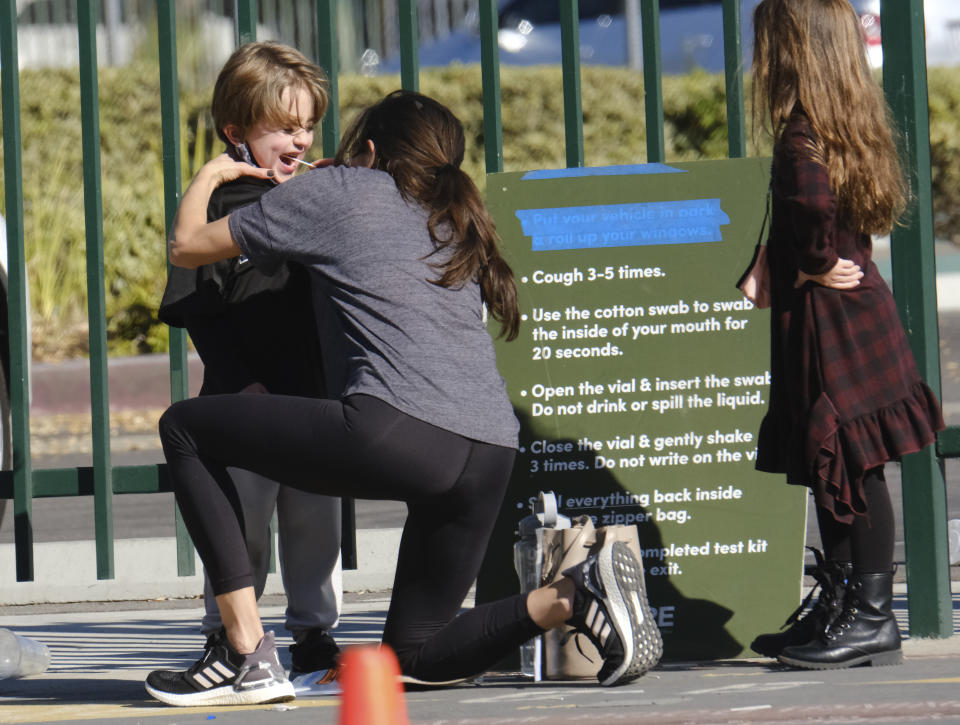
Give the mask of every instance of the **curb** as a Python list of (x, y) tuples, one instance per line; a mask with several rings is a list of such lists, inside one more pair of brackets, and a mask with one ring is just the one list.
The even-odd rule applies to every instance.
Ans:
[[(167, 354), (150, 354), (138, 356), (111, 358), (108, 363), (108, 382), (111, 410), (125, 409), (165, 409), (171, 403), (170, 359)], [(34, 363), (31, 372), (32, 410), (37, 414), (80, 413), (89, 412), (91, 407), (89, 359), (78, 358), (59, 362)], [(190, 396), (197, 396), (202, 382), (203, 365), (195, 352), (187, 355), (187, 366)]]
[[(175, 599), (198, 597), (202, 591), (202, 564), (195, 553), (195, 575), (178, 577), (175, 537), (160, 538), (119, 539), (114, 542), (114, 579), (97, 579), (95, 542), (91, 541), (47, 542), (34, 544), (34, 562), (35, 580), (31, 582), (16, 582), (14, 544), (0, 544), (0, 581), (6, 582), (0, 594), (0, 606), (16, 605)], [(398, 528), (362, 529), (357, 531), (357, 551), (360, 569), (335, 572), (335, 578), (341, 578), (343, 592), (355, 593), (391, 590), (402, 530)], [(281, 575), (277, 572), (268, 575), (264, 595), (283, 594)]]

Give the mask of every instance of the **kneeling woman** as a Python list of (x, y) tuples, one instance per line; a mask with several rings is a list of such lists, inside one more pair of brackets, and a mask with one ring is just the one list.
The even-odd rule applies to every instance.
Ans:
[(328, 384), (336, 399), (232, 395), (199, 397), (172, 405), (160, 421), (161, 437), (180, 508), (215, 591), (226, 634), (187, 672), (158, 671), (149, 676), (146, 689), (161, 701), (177, 705), (259, 703), (291, 698), (293, 692), (279, 664), (271, 633), (264, 634), (257, 611), (236, 497), (225, 467), (245, 468), (289, 486), (325, 494), (406, 501), (408, 513), (383, 640), (396, 651), (404, 677), (432, 683), (479, 674), (531, 637), (566, 621), (584, 632), (604, 655), (601, 684), (614, 685), (635, 679), (658, 661), (663, 646), (645, 600), (641, 568), (626, 549), (616, 543), (551, 587), (458, 612), (477, 573), (508, 482), (519, 432), (481, 312), (485, 304), (509, 340), (518, 334), (519, 316), (513, 274), (499, 252), (494, 226), (475, 186), (460, 168), (464, 150), (463, 126), (446, 107), (421, 94), (397, 91), (363, 112), (344, 138), (336, 165), (313, 170), (266, 193), (256, 203), (208, 225), (204, 211), (213, 188), (240, 175), (266, 176), (270, 173), (220, 156), (202, 168), (182, 199), (170, 245), (171, 262), (191, 267), (241, 254), (264, 269), (290, 259), (310, 270)]

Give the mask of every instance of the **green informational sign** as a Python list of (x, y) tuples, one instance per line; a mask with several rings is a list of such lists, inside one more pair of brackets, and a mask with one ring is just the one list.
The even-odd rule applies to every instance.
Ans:
[(769, 175), (769, 159), (746, 159), (501, 174), (487, 176), (487, 199), (517, 279), (523, 322), (518, 340), (498, 343), (498, 361), (522, 425), (518, 461), (478, 584), (478, 601), (488, 601), (519, 589), (511, 564), (516, 527), (539, 490), (556, 492), (563, 515), (593, 517), (596, 525), (635, 524), (639, 529), (649, 598), (664, 636), (666, 659), (681, 660), (739, 656), (757, 633), (776, 631), (799, 600), (805, 521), (805, 489), (785, 485), (785, 478), (755, 471), (756, 438), (769, 390), (769, 311), (755, 309), (733, 286), (752, 255), (762, 221)]

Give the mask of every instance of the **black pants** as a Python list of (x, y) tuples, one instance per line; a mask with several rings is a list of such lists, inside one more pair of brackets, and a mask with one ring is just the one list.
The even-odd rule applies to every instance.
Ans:
[(895, 535), (895, 522), (893, 508), (884, 474), (884, 467), (880, 466), (868, 470), (865, 474), (863, 483), (864, 497), (867, 504), (867, 516), (857, 516), (852, 524), (844, 524), (836, 521), (826, 509), (817, 506), (818, 523), (823, 547), (827, 559), (839, 562), (851, 562), (856, 573), (887, 573), (893, 571), (893, 555)]
[(526, 615), (526, 596), (517, 596), (457, 613), (478, 572), (508, 481), (515, 453), (511, 449), (474, 441), (407, 416), (374, 397), (357, 395), (338, 401), (267, 395), (221, 395), (189, 399), (172, 405), (160, 419), (160, 434), (178, 505), (217, 595), (253, 585), (243, 537), (241, 508), (226, 469), (227, 465), (246, 469), (286, 485), (326, 495), (406, 501), (408, 510), (383, 640), (395, 650), (404, 673), (426, 680), (444, 680), (480, 673), (541, 630)]

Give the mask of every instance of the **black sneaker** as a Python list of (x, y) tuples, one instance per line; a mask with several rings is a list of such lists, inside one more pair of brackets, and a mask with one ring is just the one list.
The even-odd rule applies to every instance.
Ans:
[(289, 647), (292, 663), (290, 678), (298, 697), (306, 697), (338, 695), (341, 691), (337, 678), (337, 665), (340, 654), (340, 650), (334, 639), (326, 630), (315, 628), (306, 631), (294, 644)]
[(332, 636), (325, 629), (315, 628), (306, 631), (302, 636), (298, 636), (297, 641), (288, 648), (291, 654), (292, 675), (302, 674), (335, 668), (340, 655), (340, 649)]
[(265, 704), (295, 699), (294, 689), (279, 661), (272, 632), (267, 631), (254, 652), (246, 655), (238, 654), (227, 640), (224, 630), (209, 635), (203, 657), (185, 672), (164, 670), (149, 673), (145, 684), (147, 692), (156, 699), (169, 705), (189, 706)]
[(624, 542), (613, 542), (602, 547), (600, 551), (582, 563), (564, 571), (563, 575), (570, 577), (576, 586), (572, 616), (567, 623), (586, 636), (596, 647), (605, 662), (597, 675), (600, 685), (607, 686), (625, 684), (637, 678), (656, 665), (662, 655), (662, 639), (647, 601), (642, 567)]

